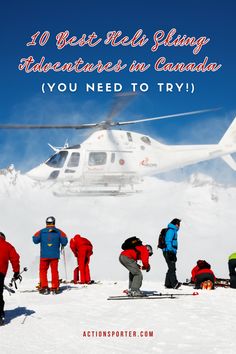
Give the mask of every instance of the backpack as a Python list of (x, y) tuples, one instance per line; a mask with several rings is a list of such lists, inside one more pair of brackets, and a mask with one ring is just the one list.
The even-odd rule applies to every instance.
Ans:
[(121, 247), (123, 250), (134, 249), (135, 249), (136, 246), (138, 246), (142, 245), (142, 241), (138, 238), (134, 236), (132, 237), (131, 237), (125, 240)]
[(165, 240), (166, 234), (168, 230), (168, 228), (163, 228), (160, 233), (159, 235), (157, 248), (164, 249), (166, 247), (166, 243)]

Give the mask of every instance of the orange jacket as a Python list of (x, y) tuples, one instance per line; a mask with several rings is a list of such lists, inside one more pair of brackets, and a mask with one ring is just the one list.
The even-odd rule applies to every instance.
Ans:
[(2, 238), (0, 238), (0, 273), (4, 274), (5, 275), (7, 273), (9, 260), (12, 266), (13, 272), (19, 272), (20, 270), (20, 265), (19, 261), (20, 257), (13, 246)]
[(149, 266), (149, 253), (146, 247), (147, 246), (141, 245), (140, 246), (136, 246), (135, 249), (130, 249), (122, 251), (121, 254), (127, 257), (136, 260), (134, 261), (141, 260), (143, 264), (143, 266), (146, 270)]

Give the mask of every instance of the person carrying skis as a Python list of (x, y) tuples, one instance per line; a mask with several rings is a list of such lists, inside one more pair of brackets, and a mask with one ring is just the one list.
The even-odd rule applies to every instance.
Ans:
[(230, 280), (230, 287), (232, 288), (236, 288), (236, 252), (234, 253), (233, 253), (229, 256), (228, 263), (229, 272)]
[(94, 282), (92, 280), (91, 282), (89, 265), (90, 261), (90, 258), (93, 253), (93, 247), (91, 242), (86, 238), (81, 236), (82, 235), (76, 234), (70, 241), (70, 247), (72, 251), (77, 259), (78, 266), (74, 271), (74, 283), (86, 284), (90, 284)]
[[(141, 240), (135, 236), (129, 238), (123, 243), (121, 247), (123, 251), (120, 253), (119, 260), (122, 265), (129, 270), (129, 296), (142, 296), (140, 289), (142, 285), (143, 276), (141, 270), (146, 270), (146, 272), (150, 272), (149, 255), (152, 255), (152, 251), (153, 250), (149, 251), (150, 247), (148, 244), (149, 248), (143, 245)], [(142, 266), (138, 265), (137, 261), (141, 260)]]
[(165, 283), (165, 287), (167, 288), (171, 288), (178, 289), (182, 284), (177, 280), (176, 271), (177, 254), (178, 244), (178, 231), (180, 227), (180, 224), (181, 220), (176, 218), (175, 217), (168, 225), (165, 237), (165, 246), (163, 249), (163, 255), (167, 264), (168, 268), (168, 270), (166, 274)]
[(46, 295), (50, 293), (48, 285), (47, 273), (50, 266), (51, 269), (51, 293), (55, 294), (59, 293), (59, 282), (58, 263), (60, 256), (60, 246), (64, 247), (67, 245), (68, 241), (66, 234), (61, 230), (55, 227), (55, 218), (52, 216), (46, 218), (46, 227), (35, 233), (33, 237), (33, 241), (36, 245), (40, 243), (40, 263), (39, 267), (40, 287), (39, 293)]
[(0, 326), (4, 325), (4, 302), (3, 295), (4, 285), (4, 281), (8, 268), (9, 261), (10, 261), (14, 273), (13, 278), (15, 280), (20, 279), (20, 257), (13, 246), (9, 243), (6, 240), (6, 239), (5, 235), (1, 232), (0, 233)]
[(205, 289), (209, 290), (214, 289), (215, 280), (216, 280), (215, 276), (212, 270), (211, 269), (211, 265), (204, 260), (198, 260), (196, 266), (192, 269), (191, 274), (191, 282), (195, 284), (195, 289)]

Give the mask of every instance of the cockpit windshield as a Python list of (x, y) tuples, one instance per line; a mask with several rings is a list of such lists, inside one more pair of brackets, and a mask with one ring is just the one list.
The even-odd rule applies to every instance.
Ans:
[(68, 152), (66, 151), (60, 151), (60, 152), (53, 155), (46, 163), (48, 166), (56, 168), (61, 168), (63, 167), (68, 154)]

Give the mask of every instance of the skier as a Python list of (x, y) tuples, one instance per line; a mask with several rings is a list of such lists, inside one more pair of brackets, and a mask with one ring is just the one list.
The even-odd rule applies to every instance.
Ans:
[(236, 252), (234, 253), (233, 253), (229, 256), (228, 263), (229, 272), (230, 280), (230, 287), (232, 288), (236, 288)]
[(204, 260), (198, 260), (196, 266), (192, 269), (191, 274), (191, 280), (195, 285), (195, 289), (205, 289), (209, 290), (214, 289), (214, 284), (216, 279), (214, 274), (212, 270), (211, 269), (211, 265)]
[(20, 279), (20, 263), (19, 261), (20, 257), (13, 246), (9, 243), (6, 240), (6, 239), (5, 235), (1, 232), (0, 233), (0, 326), (4, 325), (4, 302), (3, 298), (4, 280), (7, 272), (9, 260), (11, 264), (14, 274), (13, 276), (14, 280)]
[[(90, 261), (90, 257), (93, 253), (93, 247), (91, 242), (86, 238), (81, 236), (82, 235), (76, 234), (70, 241), (70, 247), (72, 251), (77, 259), (78, 266), (74, 271), (74, 283), (86, 284), (90, 284), (94, 282), (92, 280), (91, 282), (89, 265)], [(79, 276), (80, 273), (80, 278)]]
[(163, 255), (166, 261), (168, 268), (168, 270), (166, 274), (165, 283), (165, 287), (167, 288), (171, 288), (178, 289), (182, 284), (177, 280), (176, 273), (177, 252), (178, 246), (178, 232), (180, 225), (181, 220), (176, 218), (175, 217), (168, 225), (168, 229), (165, 236), (165, 246), (163, 249)]
[[(142, 245), (142, 241), (138, 238), (134, 236), (135, 237), (128, 238), (122, 245), (123, 250), (119, 256), (119, 260), (122, 265), (129, 270), (129, 296), (142, 296), (140, 289), (142, 285), (143, 276), (141, 270), (146, 270), (146, 273), (150, 271), (149, 257), (152, 253), (152, 248), (149, 252), (150, 247), (148, 244), (149, 248), (144, 245)], [(137, 263), (138, 259), (142, 261), (142, 267)]]
[(59, 284), (58, 263), (60, 256), (60, 246), (64, 247), (67, 245), (68, 241), (66, 234), (62, 231), (55, 227), (55, 218), (52, 216), (46, 218), (46, 227), (39, 231), (34, 234), (33, 239), (33, 243), (41, 245), (40, 260), (39, 270), (40, 282), (40, 293), (46, 295), (50, 293), (48, 286), (47, 272), (49, 267), (51, 268), (51, 281), (52, 279), (51, 289), (50, 289), (53, 294), (59, 293)]

